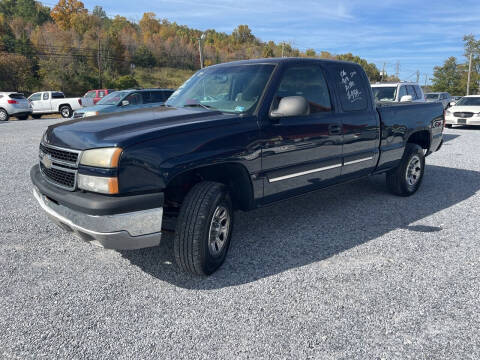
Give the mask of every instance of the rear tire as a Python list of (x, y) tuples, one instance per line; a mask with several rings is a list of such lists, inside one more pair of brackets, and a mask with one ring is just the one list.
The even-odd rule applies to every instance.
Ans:
[(63, 118), (70, 118), (72, 115), (72, 110), (69, 105), (64, 105), (60, 107), (59, 111)]
[(6, 110), (2, 109), (0, 109), (0, 121), (7, 121), (9, 120), (9, 116)]
[(425, 158), (423, 149), (419, 145), (411, 143), (407, 143), (401, 162), (395, 169), (391, 170), (387, 173), (386, 180), (388, 188), (393, 194), (401, 196), (409, 196), (414, 194), (420, 186), (423, 178), (425, 166)]
[(225, 185), (220, 183), (204, 181), (195, 185), (186, 196), (180, 210), (174, 240), (174, 254), (177, 265), (182, 271), (203, 276), (212, 274), (223, 264), (229, 248), (233, 227), (233, 210), (230, 195)]
[(40, 119), (42, 116), (42, 114), (33, 114), (31, 115), (33, 119)]
[(17, 116), (17, 119), (20, 120), (27, 120), (28, 119), (28, 115), (24, 115), (22, 116)]

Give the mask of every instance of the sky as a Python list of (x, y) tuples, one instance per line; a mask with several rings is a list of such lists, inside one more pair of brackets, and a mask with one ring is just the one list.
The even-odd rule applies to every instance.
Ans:
[(323, 50), (338, 54), (350, 52), (376, 64), (380, 71), (384, 65), (388, 74), (395, 74), (397, 61), (401, 80), (416, 81), (416, 70), (420, 71), (420, 80), (422, 84), (433, 75), (433, 66), (440, 65), (450, 56), (454, 56), (464, 62), (463, 35), (472, 33), (480, 39), (480, 0), (447, 0), (425, 1), (397, 0), (371, 1), (359, 0), (355, 1), (263, 0), (140, 0), (129, 1), (119, 0), (96, 1), (92, 0), (83, 0), (86, 7), (91, 11), (96, 4), (102, 6), (109, 16), (122, 15), (131, 20), (139, 20), (145, 12), (154, 12), (160, 20), (165, 18), (183, 25), (202, 30), (210, 29), (230, 33), (238, 24), (247, 24), (255, 35), (263, 41), (273, 40), (277, 42), (286, 41), (301, 50), (312, 48), (319, 52)]

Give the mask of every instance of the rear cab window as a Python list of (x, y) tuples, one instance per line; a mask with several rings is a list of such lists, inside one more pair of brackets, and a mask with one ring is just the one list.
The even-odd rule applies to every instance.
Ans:
[(52, 99), (60, 99), (65, 98), (65, 95), (63, 93), (59, 92), (53, 92), (52, 95)]
[(358, 66), (351, 64), (342, 64), (331, 67), (334, 71), (333, 78), (335, 84), (337, 95), (339, 99), (343, 112), (362, 111), (367, 110), (369, 105), (368, 99), (370, 94), (366, 87), (366, 80), (362, 74), (363, 73)]

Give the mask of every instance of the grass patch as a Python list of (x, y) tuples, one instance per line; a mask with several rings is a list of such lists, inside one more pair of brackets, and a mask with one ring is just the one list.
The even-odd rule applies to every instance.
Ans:
[(186, 81), (195, 71), (191, 70), (182, 69), (165, 67), (158, 67), (149, 69), (145, 68), (138, 68), (135, 70), (134, 77), (142, 88), (172, 88), (176, 89)]

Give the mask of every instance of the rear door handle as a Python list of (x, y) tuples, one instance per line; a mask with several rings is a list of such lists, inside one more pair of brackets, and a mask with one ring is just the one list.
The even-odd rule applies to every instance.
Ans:
[(335, 124), (331, 124), (333, 125), (329, 125), (329, 134), (332, 135), (337, 135), (341, 134), (342, 130), (342, 129), (341, 125)]

